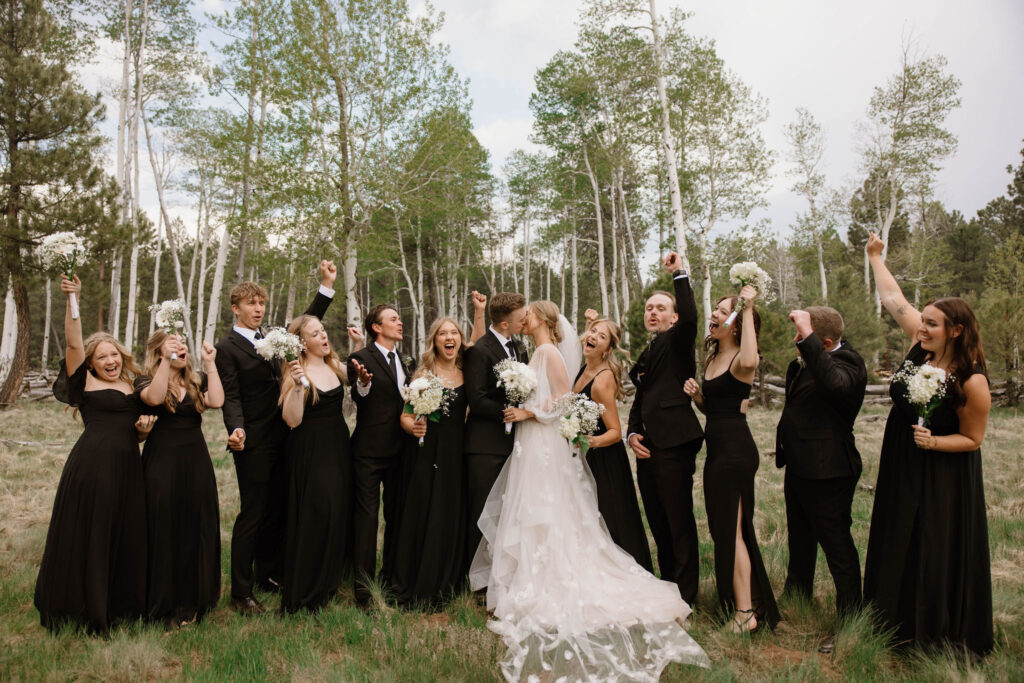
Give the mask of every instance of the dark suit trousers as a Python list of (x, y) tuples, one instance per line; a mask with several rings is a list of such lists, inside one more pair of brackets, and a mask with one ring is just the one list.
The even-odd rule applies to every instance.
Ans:
[(784, 491), (788, 531), (789, 563), (784, 592), (800, 594), (809, 598), (812, 594), (818, 543), (822, 548), (835, 585), (837, 610), (841, 614), (861, 608), (861, 578), (859, 557), (851, 532), (851, 507), (859, 476), (824, 479), (807, 479), (792, 475), (787, 467), (784, 482)]
[(482, 538), (482, 534), (478, 526), (478, 521), (488, 496), (498, 476), (508, 457), (507, 455), (465, 453), (465, 458), (468, 493), (467, 498), (468, 511), (466, 526), (466, 566), (467, 572)]
[(645, 511), (656, 545), (661, 578), (677, 584), (682, 598), (690, 605), (695, 604), (699, 583), (699, 554), (696, 524), (693, 511), (692, 487), (696, 456), (702, 442), (698, 440), (670, 449), (652, 449), (650, 459), (637, 459), (637, 479)]
[(235, 458), (260, 457), (272, 458), (269, 479), (250, 476), (248, 469), (240, 470), (236, 467), (240, 498), (240, 510), (233, 526), (231, 544), (231, 595), (237, 599), (251, 596), (254, 583), (265, 583), (268, 578), (274, 578), (279, 583), (283, 574), (283, 539), (286, 511), (287, 485), (288, 479), (285, 459), (279, 445), (270, 447), (270, 452), (247, 450)]
[(383, 490), (384, 536), (381, 575), (382, 581), (386, 582), (389, 576), (398, 515), (399, 493), (399, 468), (401, 459), (398, 454), (392, 457), (357, 457), (353, 459), (355, 503), (353, 513), (353, 559), (356, 572), (355, 595), (357, 602), (364, 604), (371, 598), (366, 582), (376, 577), (377, 541), (381, 500), (381, 485)]

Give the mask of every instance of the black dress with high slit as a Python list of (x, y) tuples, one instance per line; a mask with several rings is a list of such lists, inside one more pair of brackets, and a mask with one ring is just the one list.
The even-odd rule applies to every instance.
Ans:
[[(872, 603), (887, 626), (895, 629), (895, 640), (932, 649), (950, 646), (983, 655), (993, 648), (993, 606), (987, 522), (980, 449), (951, 453), (918, 449), (913, 438), (913, 427), (917, 422), (917, 413), (907, 398), (905, 385), (894, 382), (889, 387), (893, 403), (884, 432), (865, 564), (864, 601)], [(959, 433), (960, 426), (953, 397), (949, 394), (931, 416), (928, 425), (935, 437)], [(929, 355), (916, 343), (905, 358), (916, 366), (922, 365)]]
[[(200, 619), (218, 603), (221, 582), (219, 505), (216, 477), (202, 427), (202, 417), (188, 393), (172, 412), (163, 405), (152, 407), (144, 406), (144, 411), (158, 416), (143, 449), (142, 462), (146, 494), (148, 545), (147, 618), (154, 621), (171, 621), (178, 623)], [(152, 380), (147, 377), (135, 380), (138, 393)], [(205, 376), (199, 391), (206, 392)]]
[(725, 614), (731, 617), (735, 608), (733, 585), (737, 521), (737, 515), (742, 503), (740, 526), (751, 564), (751, 593), (758, 620), (774, 628), (780, 617), (772, 588), (760, 552), (753, 523), (755, 473), (759, 466), (759, 454), (741, 407), (744, 400), (749, 398), (751, 385), (738, 380), (732, 373), (731, 366), (721, 376), (704, 380), (702, 390), (707, 418), (705, 427), (706, 459), (703, 474), (704, 495), (709, 528), (714, 544), (715, 573), (720, 607)]
[(137, 396), (115, 389), (85, 390), (87, 369), (85, 362), (68, 378), (63, 363), (53, 393), (58, 399), (78, 408), (86, 426), (69, 454), (58, 484), (34, 597), (42, 625), (52, 630), (64, 624), (80, 625), (91, 632), (103, 632), (119, 622), (137, 619), (144, 613), (146, 592), (146, 512), (142, 469), (135, 425), (142, 408)]
[(318, 392), (318, 400), (313, 404), (311, 391), (307, 396), (301, 424), (289, 432), (286, 442), (285, 453), (289, 476), (283, 583), (281, 609), (286, 612), (294, 612), (303, 608), (314, 611), (326, 605), (338, 590), (344, 577), (351, 532), (353, 496), (353, 477), (349, 430), (343, 414), (344, 384), (333, 389)]
[[(599, 511), (614, 542), (633, 557), (640, 566), (653, 573), (653, 569), (650, 548), (639, 507), (633, 475), (624, 443), (621, 440), (608, 446), (590, 449), (587, 454), (587, 463), (595, 479)], [(579, 391), (592, 399), (593, 383), (602, 370)], [(594, 437), (608, 432), (604, 420), (599, 418)], [(574, 381), (578, 381), (585, 368), (581, 368)]]
[(463, 439), (467, 409), (467, 399), (464, 385), (448, 390), (453, 393), (446, 414), (442, 414), (438, 422), (429, 422), (423, 445), (419, 446), (417, 437), (407, 437), (401, 464), (401, 499), (389, 589), (400, 604), (436, 608), (463, 586), (465, 575), (466, 536), (462, 531), (466, 525), (467, 493), (463, 452)]

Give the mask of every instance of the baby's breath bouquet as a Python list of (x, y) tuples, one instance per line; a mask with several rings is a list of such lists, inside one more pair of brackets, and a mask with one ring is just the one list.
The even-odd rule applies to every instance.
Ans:
[[(504, 390), (508, 403), (508, 407), (519, 407), (533, 394), (537, 386), (537, 377), (535, 371), (527, 365), (509, 358), (500, 362), (493, 368), (497, 378), (497, 386)], [(505, 422), (505, 428), (506, 434), (511, 434), (512, 424)]]
[[(290, 362), (297, 360), (302, 350), (302, 345), (298, 336), (287, 332), (283, 327), (272, 328), (262, 339), (255, 341), (255, 348), (258, 354), (268, 360), (283, 360)], [(302, 386), (307, 389), (311, 386), (308, 380), (304, 375), (301, 379)]]
[[(170, 335), (176, 335), (181, 334), (184, 327), (184, 318), (186, 311), (184, 302), (178, 299), (164, 301), (160, 304), (151, 306), (149, 310), (153, 313), (154, 319), (154, 324)], [(177, 360), (177, 353), (172, 353), (171, 360)]]
[[(741, 287), (750, 285), (756, 288), (759, 295), (765, 303), (769, 303), (772, 299), (770, 287), (772, 280), (768, 273), (761, 268), (754, 262), (742, 262), (732, 265), (729, 272), (730, 282)], [(734, 310), (723, 324), (726, 328), (731, 326), (743, 308), (745, 303), (743, 299), (739, 299)]]
[(559, 401), (559, 407), (562, 416), (559, 421), (560, 434), (573, 445), (573, 458), (578, 454), (584, 457), (589, 449), (589, 442), (585, 437), (592, 434), (596, 430), (598, 421), (605, 407), (581, 393), (564, 395)]
[[(417, 421), (424, 417), (433, 422), (439, 422), (442, 414), (448, 414), (449, 405), (452, 397), (441, 379), (431, 373), (415, 378), (407, 387), (402, 388), (402, 396), (405, 401), (404, 412), (408, 414), (413, 414)], [(419, 447), (423, 446), (425, 437), (421, 436), (419, 440)]]
[(904, 384), (907, 390), (907, 397), (910, 403), (915, 406), (918, 414), (918, 426), (925, 426), (936, 408), (940, 405), (947, 392), (947, 373), (942, 369), (929, 364), (925, 364), (918, 366), (908, 360), (903, 365), (892, 377), (891, 381)]
[[(86, 249), (84, 241), (72, 232), (60, 232), (45, 236), (35, 251), (44, 269), (49, 270), (57, 269), (73, 281), (75, 267), (84, 260)], [(76, 295), (72, 292), (69, 297), (72, 318), (77, 320), (80, 316)]]

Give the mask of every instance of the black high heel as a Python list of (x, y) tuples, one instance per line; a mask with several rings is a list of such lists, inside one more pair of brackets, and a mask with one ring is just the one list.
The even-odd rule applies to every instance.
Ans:
[[(736, 614), (744, 614), (749, 615), (741, 621), (735, 615), (730, 619), (726, 628), (730, 632), (736, 634), (755, 634), (761, 627), (763, 622), (759, 619), (755, 609), (735, 609)], [(752, 619), (758, 620), (753, 628), (746, 628)]]

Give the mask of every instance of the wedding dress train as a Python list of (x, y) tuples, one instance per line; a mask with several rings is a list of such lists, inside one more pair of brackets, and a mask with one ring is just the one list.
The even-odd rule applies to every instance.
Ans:
[(530, 364), (538, 376), (538, 389), (526, 405), (538, 418), (518, 424), (513, 451), (491, 491), (478, 524), (484, 536), (471, 565), (470, 579), (473, 589), (487, 588), (487, 606), (495, 618), (487, 626), (502, 637), (508, 648), (500, 667), (509, 681), (656, 680), (670, 661), (709, 666), (707, 655), (681, 626), (691, 611), (674, 584), (656, 579), (613, 542), (598, 511), (595, 483), (584, 458), (572, 456), (568, 442), (558, 433), (556, 400), (571, 389), (563, 355), (551, 344), (540, 345)]

